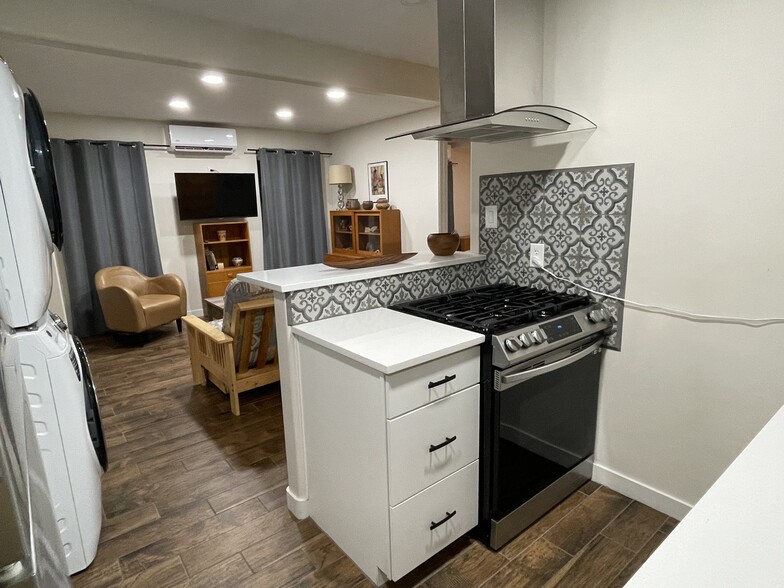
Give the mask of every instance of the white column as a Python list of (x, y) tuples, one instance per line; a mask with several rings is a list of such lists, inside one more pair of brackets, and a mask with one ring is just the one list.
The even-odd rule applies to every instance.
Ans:
[(298, 344), (287, 321), (286, 294), (282, 292), (274, 292), (275, 302), (276, 332), (280, 373), (280, 382), (284, 428), (284, 434), (288, 474), (287, 505), (292, 514), (300, 519), (308, 517), (308, 494), (304, 429), (300, 375)]

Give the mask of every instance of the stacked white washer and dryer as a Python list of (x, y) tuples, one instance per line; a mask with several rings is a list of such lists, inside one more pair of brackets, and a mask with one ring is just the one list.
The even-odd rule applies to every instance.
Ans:
[[(35, 96), (17, 85), (7, 64), (0, 58), (0, 337), (13, 339), (18, 352), (18, 368), (22, 375), (42, 457), (58, 530), (63, 544), (69, 573), (73, 574), (87, 567), (95, 557), (101, 526), (101, 476), (107, 465), (106, 453), (95, 390), (84, 349), (60, 319), (47, 311), (52, 285), (52, 253), (63, 241), (58, 199), (45, 124)], [(2, 358), (3, 370), (11, 369), (8, 358)]]

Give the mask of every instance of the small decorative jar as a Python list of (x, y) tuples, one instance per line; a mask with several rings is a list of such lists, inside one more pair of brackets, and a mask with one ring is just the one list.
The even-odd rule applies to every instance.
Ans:
[(242, 257), (235, 257), (231, 259), (231, 264), (236, 267), (242, 266), (244, 261)]
[(363, 210), (372, 210), (374, 203), (370, 200), (366, 200), (368, 201), (363, 201), (361, 205)]
[(375, 206), (377, 210), (386, 210), (390, 208), (390, 205), (387, 198), (380, 198), (376, 200)]
[(362, 207), (361, 206), (358, 200), (358, 199), (353, 198), (351, 199), (347, 199), (346, 204), (346, 209), (349, 210), (358, 210)]

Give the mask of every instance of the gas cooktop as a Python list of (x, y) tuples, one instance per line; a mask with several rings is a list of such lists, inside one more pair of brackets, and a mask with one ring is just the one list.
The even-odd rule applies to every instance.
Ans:
[(499, 334), (547, 319), (574, 310), (589, 307), (594, 303), (590, 297), (555, 292), (536, 288), (505, 284), (500, 284), (459, 291), (444, 295), (435, 296), (392, 306), (391, 308), (417, 316), (486, 334)]

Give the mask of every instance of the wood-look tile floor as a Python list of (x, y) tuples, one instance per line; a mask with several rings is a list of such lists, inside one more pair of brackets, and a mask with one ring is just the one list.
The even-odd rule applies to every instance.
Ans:
[[(286, 469), (280, 396), (277, 384), (241, 395), (241, 417), (231, 415), (228, 399), (214, 386), (192, 386), (186, 338), (172, 326), (161, 328), (143, 348), (123, 347), (107, 336), (85, 340), (98, 389), (111, 464), (102, 481), (104, 518), (97, 558), (88, 569), (72, 577), (76, 587), (119, 586), (272, 587), (287, 586), (372, 586), (359, 570), (311, 520), (297, 521), (285, 506)], [(622, 586), (677, 523), (673, 519), (594, 483), (588, 483), (497, 553), (465, 536), (392, 586), (460, 587), (537, 586)]]

